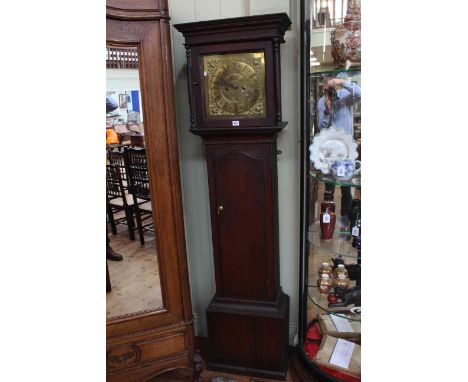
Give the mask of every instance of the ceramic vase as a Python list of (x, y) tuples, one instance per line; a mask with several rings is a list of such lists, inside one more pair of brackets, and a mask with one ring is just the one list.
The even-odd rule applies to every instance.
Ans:
[(354, 226), (356, 226), (358, 216), (360, 215), (361, 209), (361, 203), (360, 199), (353, 199), (351, 205), (350, 212), (349, 210), (348, 216), (350, 223), (351, 230)]
[(333, 201), (326, 200), (321, 203), (320, 226), (321, 231), (322, 239), (327, 240), (332, 239), (334, 232), (336, 220), (335, 205)]
[(344, 19), (344, 21), (336, 25), (335, 30), (331, 32), (332, 56), (335, 63), (341, 65), (345, 64), (349, 62), (351, 66), (354, 65), (360, 64), (361, 60), (361, 23), (360, 0), (349, 0), (348, 2), (347, 13)]
[(361, 250), (361, 238), (360, 236), (357, 236), (353, 237), (352, 247), (353, 247), (359, 251)]

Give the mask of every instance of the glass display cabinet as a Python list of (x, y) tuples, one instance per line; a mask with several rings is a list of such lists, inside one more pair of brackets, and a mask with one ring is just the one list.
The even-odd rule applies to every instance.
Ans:
[(301, 4), (302, 50), (302, 72), (301, 203), (301, 252), (299, 333), (293, 361), (303, 381), (360, 382), (361, 302), (361, 109), (360, 32), (360, 2), (351, 0), (345, 1), (302, 0)]

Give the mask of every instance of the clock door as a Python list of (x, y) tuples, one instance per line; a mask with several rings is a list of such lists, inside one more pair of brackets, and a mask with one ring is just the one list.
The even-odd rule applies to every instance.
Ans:
[(272, 143), (262, 144), (210, 144), (206, 145), (211, 197), (211, 207), (213, 238), (215, 256), (217, 296), (245, 299), (274, 299), (277, 293), (273, 260), (274, 242), (272, 233), (275, 219), (272, 206), (271, 191), (273, 185), (271, 163)]

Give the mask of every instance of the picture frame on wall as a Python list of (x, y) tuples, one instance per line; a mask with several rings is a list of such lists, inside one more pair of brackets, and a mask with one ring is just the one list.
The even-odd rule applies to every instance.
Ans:
[(119, 107), (122, 108), (127, 108), (127, 104), (128, 98), (126, 94), (119, 94)]

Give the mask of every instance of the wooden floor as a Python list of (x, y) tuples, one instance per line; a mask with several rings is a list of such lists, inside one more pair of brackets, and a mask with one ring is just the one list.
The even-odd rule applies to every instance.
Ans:
[[(226, 373), (214, 372), (206, 370), (202, 374), (202, 378), (204, 382), (275, 382), (279, 380), (257, 378), (239, 375)], [(299, 378), (292, 368), (290, 366), (286, 380), (282, 381), (291, 382), (300, 382)]]
[[(236, 374), (218, 372), (216, 371), (210, 371), (206, 369), (206, 365), (203, 361), (203, 370), (201, 377), (203, 382), (276, 382), (280, 380), (260, 378)], [(193, 382), (190, 373), (175, 371), (150, 380), (149, 382)], [(207, 338), (203, 337), (196, 337), (196, 345), (203, 359), (206, 359), (207, 345)], [(280, 381), (293, 382), (301, 382), (301, 380), (295, 371), (290, 362), (290, 366), (288, 370), (287, 378)]]
[(109, 229), (110, 244), (114, 251), (115, 251), (123, 256), (123, 261), (107, 261), (112, 289), (112, 292), (106, 294), (106, 313), (107, 319), (115, 318), (140, 312), (159, 310), (163, 308), (163, 304), (161, 290), (157, 256), (155, 242), (155, 238), (153, 232), (145, 232), (145, 245), (141, 246), (139, 241), (137, 231), (135, 234), (136, 238), (135, 242), (129, 239), (128, 231), (126, 225), (117, 225), (117, 235), (111, 234)]
[[(215, 372), (204, 370), (201, 375), (202, 382), (276, 382), (279, 380), (263, 379), (245, 376), (234, 374)], [(149, 382), (193, 382), (192, 376), (188, 373), (178, 371), (174, 371), (150, 380)], [(296, 372), (295, 372), (291, 366), (288, 371), (287, 379), (281, 381), (286, 382), (301, 382), (301, 380)]]

